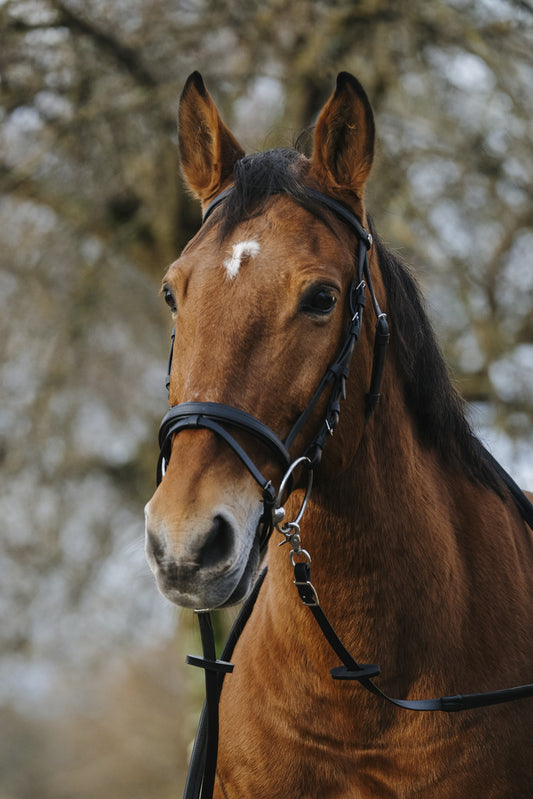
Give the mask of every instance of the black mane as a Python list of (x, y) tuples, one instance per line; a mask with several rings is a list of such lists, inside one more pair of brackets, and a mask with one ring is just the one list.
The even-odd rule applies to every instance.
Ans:
[(415, 420), (419, 437), (425, 445), (436, 449), (445, 463), (464, 472), (472, 480), (501, 493), (501, 483), (485, 457), (483, 447), (473, 432), (465, 415), (465, 403), (451, 383), (446, 364), (425, 308), (424, 302), (417, 283), (405, 264), (385, 247), (369, 218), (369, 223), (388, 299), (388, 313), (391, 323), (391, 343), (398, 361), (400, 373), (403, 377), (403, 386), (406, 403)]
[[(369, 219), (371, 230), (388, 298), (388, 306), (391, 323), (391, 347), (398, 360), (406, 403), (415, 421), (420, 439), (425, 445), (436, 450), (446, 464), (466, 474), (471, 480), (501, 493), (501, 484), (483, 455), (484, 449), (473, 433), (464, 413), (464, 403), (450, 381), (446, 365), (424, 306), (419, 288), (405, 264), (385, 247)], [(246, 157), (236, 163), (234, 174), (234, 188), (212, 218), (220, 223), (218, 234), (222, 242), (240, 222), (259, 215), (268, 201), (275, 195), (283, 193), (328, 224), (327, 216), (319, 203), (308, 196), (304, 180), (307, 161), (296, 150), (278, 149)]]

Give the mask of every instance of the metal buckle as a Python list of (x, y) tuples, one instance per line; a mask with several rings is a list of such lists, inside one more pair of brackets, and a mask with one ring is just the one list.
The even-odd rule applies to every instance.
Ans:
[(301, 583), (294, 581), (294, 583), (296, 586), (303, 604), (309, 607), (318, 607), (320, 604), (316, 591), (311, 582)]
[[(292, 564), (294, 568), (295, 577), (294, 584), (296, 586), (303, 604), (310, 607), (316, 607), (320, 605), (317, 593), (309, 578), (310, 576), (310, 570), (311, 558), (307, 550), (301, 549), (293, 550), (290, 554)], [(305, 560), (295, 560), (299, 556), (303, 556)]]

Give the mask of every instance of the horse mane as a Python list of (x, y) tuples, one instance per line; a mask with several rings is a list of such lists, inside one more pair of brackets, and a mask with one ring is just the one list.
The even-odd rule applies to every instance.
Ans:
[[(418, 436), (424, 445), (435, 450), (445, 464), (465, 474), (473, 482), (494, 490), (502, 497), (502, 484), (484, 455), (485, 450), (474, 434), (466, 417), (464, 402), (452, 384), (416, 281), (405, 264), (384, 245), (369, 218), (369, 223), (388, 299), (388, 311), (391, 321), (391, 348), (397, 357), (406, 403), (416, 424)], [(323, 209), (317, 201), (309, 197), (304, 180), (309, 161), (296, 150), (281, 148), (247, 156), (236, 163), (234, 170), (234, 186), (224, 203), (222, 212), (213, 214), (206, 226), (213, 220), (219, 221), (218, 239), (222, 243), (238, 224), (261, 214), (267, 202), (275, 195), (283, 193), (331, 227)]]
[(425, 308), (425, 303), (416, 280), (406, 265), (384, 245), (376, 231), (372, 219), (368, 218), (369, 228), (372, 235), (388, 300), (387, 304), (391, 325), (391, 346), (394, 350), (402, 377), (404, 394), (407, 406), (414, 418), (419, 438), (426, 446), (434, 448), (446, 464), (465, 473), (470, 480), (493, 490), (502, 496), (502, 484), (485, 457), (485, 450), (473, 432), (465, 414), (465, 403), (451, 382), (446, 364)]

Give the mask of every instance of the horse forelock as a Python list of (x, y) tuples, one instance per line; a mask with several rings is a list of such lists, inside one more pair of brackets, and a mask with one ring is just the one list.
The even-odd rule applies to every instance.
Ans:
[(306, 180), (310, 164), (309, 160), (295, 149), (279, 148), (247, 156), (237, 162), (234, 167), (233, 177), (234, 183), (218, 214), (214, 215), (213, 221), (218, 223), (217, 235), (219, 243), (223, 243), (238, 225), (261, 214), (269, 201), (277, 195), (286, 195), (329, 226), (328, 218), (319, 202), (310, 197), (308, 192), (309, 186)]

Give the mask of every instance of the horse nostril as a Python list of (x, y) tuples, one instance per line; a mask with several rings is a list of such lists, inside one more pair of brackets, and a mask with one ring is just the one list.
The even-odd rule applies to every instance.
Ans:
[(165, 559), (165, 550), (158, 537), (151, 533), (147, 531), (147, 547), (151, 553), (157, 565), (162, 566)]
[(234, 543), (234, 532), (231, 523), (221, 515), (219, 513), (214, 517), (212, 525), (198, 554), (198, 566), (205, 568), (216, 566), (228, 559), (232, 552)]

